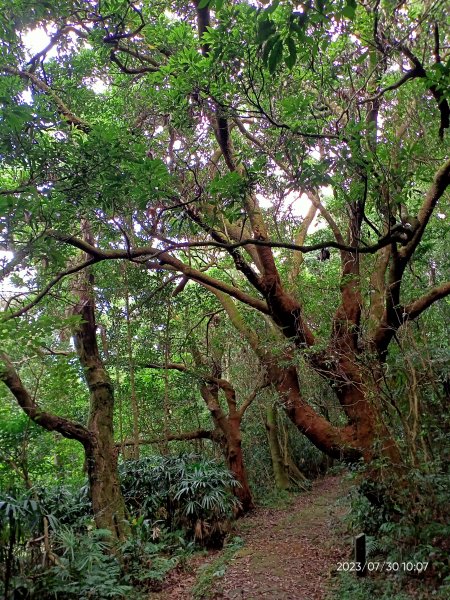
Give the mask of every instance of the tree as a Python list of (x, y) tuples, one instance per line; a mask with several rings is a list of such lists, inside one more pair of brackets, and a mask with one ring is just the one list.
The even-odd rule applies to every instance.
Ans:
[[(120, 0), (103, 4), (72, 3), (54, 8), (39, 4), (34, 12), (28, 10), (15, 30), (2, 20), (8, 39), (1, 61), (3, 101), (2, 183), (4, 247), (15, 255), (3, 268), (6, 276), (28, 266), (34, 273), (29, 293), (8, 301), (4, 320), (18, 319), (38, 313), (47, 294), (68, 294), (65, 279), (86, 268), (100, 269), (106, 261), (128, 260), (148, 272), (166, 273), (169, 283), (194, 281), (213, 293), (257, 355), (288, 414), (299, 430), (330, 456), (354, 460), (382, 455), (399, 465), (401, 457), (379, 401), (389, 350), (398, 333), (450, 292), (443, 268), (434, 269), (433, 282), (418, 294), (413, 280), (427, 281), (435, 250), (427, 241), (439, 236), (444, 224), (437, 211), (450, 184), (450, 163), (443, 140), (449, 127), (447, 39), (443, 6), (406, 3), (393, 8), (378, 2), (322, 2), (293, 13), (288, 4), (275, 2), (260, 11), (243, 2), (186, 5), (168, 4), (168, 11)], [(300, 363), (319, 374), (336, 396), (347, 421), (333, 423), (315, 409), (298, 377)], [(47, 46), (34, 56), (26, 58), (22, 41), (25, 29), (47, 24), (53, 31)], [(89, 242), (80, 234), (80, 218), (89, 222), (93, 233)], [(267, 318), (273, 330), (268, 339), (256, 335)], [(324, 228), (309, 234), (316, 211)], [(305, 203), (303, 224), (292, 208)], [(81, 251), (88, 258), (72, 266)]]
[(75, 347), (90, 395), (88, 422), (86, 426), (44, 411), (37, 405), (33, 396), (24, 385), (7, 353), (1, 352), (2, 367), (0, 378), (9, 389), (27, 416), (33, 421), (49, 431), (55, 431), (70, 439), (75, 439), (83, 445), (95, 522), (100, 529), (109, 529), (115, 538), (122, 539), (126, 532), (125, 515), (125, 506), (120, 487), (117, 469), (118, 451), (114, 443), (113, 420), (114, 400), (113, 387), (98, 348), (96, 336), (95, 305), (93, 294), (93, 280), (88, 271), (84, 271), (79, 275), (76, 285), (77, 302), (73, 310), (73, 315), (80, 318), (73, 331)]

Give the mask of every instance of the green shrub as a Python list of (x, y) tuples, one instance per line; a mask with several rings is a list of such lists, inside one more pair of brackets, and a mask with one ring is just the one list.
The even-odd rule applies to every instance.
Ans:
[(450, 585), (450, 525), (448, 519), (448, 499), (450, 495), (450, 478), (447, 465), (436, 461), (409, 469), (407, 478), (400, 485), (394, 480), (390, 483), (387, 477), (383, 485), (377, 483), (372, 480), (363, 479), (352, 499), (352, 509), (347, 519), (353, 532), (358, 533), (362, 531), (371, 536), (367, 539), (371, 558), (377, 555), (387, 562), (410, 563), (427, 563), (427, 567), (418, 577), (401, 571), (391, 578), (400, 586), (407, 584), (416, 587), (433, 588), (436, 597), (448, 597)]
[(122, 570), (120, 562), (113, 552), (110, 540), (111, 534), (108, 530), (95, 530), (83, 535), (65, 527), (61, 527), (54, 537), (56, 559), (56, 564), (43, 575), (35, 591), (36, 598), (44, 598), (88, 600), (121, 599), (134, 590), (131, 586), (122, 583)]
[(177, 457), (164, 457), (158, 456), (125, 462), (119, 467), (123, 492), (129, 511), (140, 516), (152, 523), (158, 522), (170, 530), (185, 529), (190, 537), (207, 546), (221, 546), (228, 527), (229, 520), (238, 504), (238, 500), (231, 494), (232, 487), (239, 485), (231, 474), (225, 467), (213, 460), (203, 459), (191, 453)]
[(93, 523), (93, 518), (92, 507), (89, 495), (89, 488), (87, 483), (80, 487), (60, 486), (56, 486), (45, 488), (35, 488), (34, 493), (47, 514), (51, 514), (58, 523), (82, 531), (86, 530), (86, 526)]

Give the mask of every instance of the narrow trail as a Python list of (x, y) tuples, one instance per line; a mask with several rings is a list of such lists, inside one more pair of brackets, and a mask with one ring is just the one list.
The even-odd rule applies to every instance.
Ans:
[[(349, 542), (339, 534), (339, 523), (346, 509), (344, 502), (337, 502), (346, 495), (348, 487), (339, 476), (329, 476), (314, 483), (311, 491), (297, 496), (288, 508), (259, 508), (249, 516), (237, 522), (234, 534), (244, 538), (244, 547), (236, 552), (223, 577), (218, 577), (214, 582), (212, 594), (205, 596), (209, 600), (324, 600), (338, 562), (344, 558), (348, 558)], [(215, 553), (191, 566), (194, 571), (177, 578), (159, 594), (149, 595), (152, 600), (193, 600), (192, 589), (195, 582), (195, 571), (203, 564), (213, 561), (220, 553)]]
[(238, 552), (220, 584), (223, 589), (213, 597), (229, 600), (251, 600), (255, 599), (276, 600), (324, 600), (332, 570), (336, 569), (338, 561), (349, 553), (342, 539), (338, 539), (335, 522), (346, 510), (335, 502), (346, 494), (340, 477), (328, 477), (315, 483), (311, 491), (297, 497), (294, 502), (287, 510), (259, 510), (243, 522), (240, 533), (245, 540), (245, 547)]

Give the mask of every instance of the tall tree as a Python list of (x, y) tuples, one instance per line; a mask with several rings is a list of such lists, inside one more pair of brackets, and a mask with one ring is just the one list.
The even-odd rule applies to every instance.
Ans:
[[(2, 184), (7, 213), (4, 218), (4, 246), (15, 254), (4, 270), (6, 275), (26, 265), (39, 270), (39, 282), (30, 295), (9, 302), (4, 319), (20, 319), (75, 271), (67, 264), (74, 248), (85, 252), (88, 258), (78, 269), (111, 260), (129, 260), (147, 270), (183, 276), (226, 298), (231, 319), (234, 299), (257, 313), (247, 317), (257, 329), (266, 318), (285, 339), (281, 352), (259, 351), (292, 421), (320, 448), (332, 456), (368, 460), (381, 453), (398, 464), (400, 456), (379, 401), (388, 351), (398, 332), (450, 292), (442, 267), (429, 287), (425, 251), (433, 263), (433, 250), (427, 241), (440, 234), (444, 224), (437, 211), (450, 184), (450, 163), (444, 141), (449, 125), (447, 36), (444, 4), (403, 3), (394, 7), (380, 2), (322, 2), (293, 13), (289, 4), (275, 2), (260, 11), (244, 2), (169, 3), (163, 15), (157, 7), (119, 0), (105, 4), (72, 4), (28, 13), (14, 31), (2, 20), (9, 41), (0, 64), (5, 105)], [(300, 359), (325, 380), (340, 403), (347, 423), (336, 425), (317, 412), (297, 374)], [(54, 32), (46, 46), (34, 56), (24, 56), (24, 28), (49, 25)], [(305, 246), (307, 232), (294, 208), (314, 206), (324, 226)], [(101, 233), (97, 245), (83, 240), (78, 226), (80, 213)], [(58, 258), (44, 269), (38, 261), (49, 254)], [(426, 290), (414, 290), (414, 270)]]

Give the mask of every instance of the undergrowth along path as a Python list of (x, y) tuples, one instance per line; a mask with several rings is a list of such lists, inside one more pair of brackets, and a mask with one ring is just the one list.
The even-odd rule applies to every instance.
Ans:
[(339, 561), (349, 554), (349, 540), (345, 541), (338, 533), (340, 520), (346, 509), (343, 501), (348, 489), (341, 477), (325, 477), (314, 483), (311, 491), (298, 496), (287, 509), (260, 509), (238, 525), (238, 533), (245, 539), (245, 545), (235, 556), (211, 598), (231, 600), (323, 600), (332, 575)]
[[(160, 593), (150, 594), (148, 600), (324, 600), (338, 562), (349, 556), (351, 540), (342, 536), (342, 517), (347, 509), (346, 497), (349, 486), (340, 476), (328, 476), (313, 483), (311, 491), (295, 496), (287, 508), (259, 508), (235, 524), (234, 535), (243, 538), (244, 546), (234, 552), (227, 548), (220, 552), (211, 553), (208, 557), (196, 557), (190, 565), (191, 573), (173, 573)], [(205, 576), (206, 568), (211, 572), (209, 578)]]

